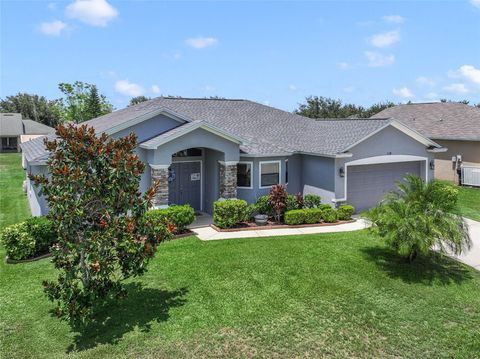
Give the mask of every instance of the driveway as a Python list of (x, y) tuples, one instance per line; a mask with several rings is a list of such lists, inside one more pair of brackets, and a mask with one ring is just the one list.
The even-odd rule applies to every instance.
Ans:
[(452, 255), (452, 257), (456, 258), (462, 262), (473, 267), (478, 270), (480, 270), (480, 222), (468, 219), (465, 218), (469, 227), (469, 231), (473, 246), (468, 252), (461, 255)]

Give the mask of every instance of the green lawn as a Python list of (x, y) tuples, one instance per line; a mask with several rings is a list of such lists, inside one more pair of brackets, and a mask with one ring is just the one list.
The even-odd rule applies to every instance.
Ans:
[[(49, 314), (52, 306), (43, 294), (41, 280), (55, 277), (55, 271), (49, 259), (11, 266), (0, 261), (0, 358), (57, 358), (61, 357), (98, 358), (106, 357), (169, 358), (215, 357), (219, 358), (252, 357), (290, 357), (477, 358), (480, 347), (480, 273), (451, 259), (434, 257), (420, 260), (412, 265), (400, 261), (378, 240), (366, 231), (346, 233), (201, 242), (194, 236), (162, 244), (146, 275), (128, 282), (129, 299), (98, 309), (97, 321), (84, 328), (73, 328)], [(28, 216), (28, 205), (21, 189), (24, 173), (20, 166), (20, 155), (1, 155), (1, 190), (0, 227), (19, 221)], [(462, 192), (461, 204), (472, 198)], [(0, 258), (5, 258), (4, 250), (0, 247)]]
[(374, 357), (471, 358), (478, 357), (480, 342), (480, 273), (449, 259), (424, 259), (412, 265), (398, 261), (394, 255), (366, 231), (346, 233), (201, 242), (194, 236), (162, 244), (147, 274), (129, 283), (129, 298), (121, 303), (109, 305), (98, 313), (98, 322), (80, 330), (74, 330), (48, 313), (52, 306), (42, 294), (41, 280), (55, 276), (49, 260), (19, 265), (0, 264), (0, 311), (2, 358), (35, 358), (76, 357), (133, 357), (137, 358), (192, 357)]
[(480, 221), (480, 188), (475, 188), (459, 187), (459, 198), (458, 205), (460, 214), (468, 218), (475, 220)]
[(25, 179), (25, 172), (21, 166), (21, 153), (0, 153), (0, 229), (1, 229), (8, 225), (20, 222), (30, 215), (30, 211), (26, 196), (22, 189), (22, 184)]

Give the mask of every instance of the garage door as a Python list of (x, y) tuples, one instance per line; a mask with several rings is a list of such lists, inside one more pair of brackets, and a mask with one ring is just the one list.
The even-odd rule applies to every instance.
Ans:
[(347, 203), (352, 204), (356, 208), (358, 212), (374, 207), (383, 197), (385, 193), (396, 188), (395, 182), (402, 179), (408, 173), (420, 176), (421, 166), (421, 161), (407, 162), (390, 163), (367, 165), (347, 166)]

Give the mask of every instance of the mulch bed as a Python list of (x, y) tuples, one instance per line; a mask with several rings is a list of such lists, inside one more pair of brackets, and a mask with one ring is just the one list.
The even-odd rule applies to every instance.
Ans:
[(12, 259), (7, 256), (5, 258), (5, 262), (9, 264), (16, 264), (32, 262), (37, 261), (42, 259), (47, 258), (51, 256), (51, 253), (45, 253), (47, 254), (40, 255), (36, 257), (27, 259), (20, 260), (16, 260)]
[(320, 227), (329, 226), (334, 226), (342, 224), (351, 223), (356, 222), (353, 218), (352, 220), (346, 220), (338, 221), (334, 223), (318, 223), (312, 224), (292, 225), (280, 224), (272, 221), (268, 221), (266, 225), (260, 226), (253, 222), (245, 222), (235, 227), (231, 228), (223, 229), (218, 227), (213, 224), (209, 225), (218, 232), (231, 232), (244, 231), (261, 230), (272, 229), (295, 228)]

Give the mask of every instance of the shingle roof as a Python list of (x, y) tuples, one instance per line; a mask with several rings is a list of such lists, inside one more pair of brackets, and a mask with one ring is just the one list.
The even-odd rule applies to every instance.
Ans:
[(28, 135), (45, 135), (56, 132), (55, 131), (55, 129), (51, 127), (46, 125), (29, 119), (24, 119), (26, 120), (22, 120), (23, 126), (24, 131), (23, 134)]
[[(291, 153), (308, 153), (331, 156), (345, 152), (348, 148), (389, 124), (391, 119), (343, 119), (315, 120), (250, 101), (246, 100), (196, 99), (159, 97), (100, 117), (84, 123), (94, 127), (97, 132), (105, 131), (125, 123), (137, 117), (146, 115), (162, 109), (166, 109), (191, 121), (157, 136), (144, 142), (147, 145), (156, 139), (167, 139), (179, 132), (187, 131), (189, 126), (193, 129), (199, 122), (211, 125), (243, 140), (240, 148), (242, 152), (254, 155), (280, 155)], [(28, 145), (43, 147), (43, 143), (37, 141)], [(45, 153), (38, 148), (36, 151), (44, 157)]]
[(416, 130), (425, 136), (434, 139), (469, 140), (480, 141), (480, 108), (474, 107), (460, 103), (446, 103), (424, 103), (400, 105), (385, 109), (371, 118), (384, 118), (389, 117), (397, 120)]
[(55, 134), (49, 134), (51, 135), (38, 137), (34, 139), (21, 143), (20, 146), (25, 157), (29, 161), (40, 161), (47, 160), (49, 156), (49, 152), (45, 148), (44, 141), (45, 137), (51, 140), (55, 138)]
[(18, 113), (0, 113), (0, 136), (20, 136), (23, 132), (22, 119), (22, 115)]
[(161, 108), (165, 108), (195, 121), (205, 121), (235, 136), (242, 137), (246, 141), (241, 147), (243, 152), (255, 154), (276, 154), (288, 152), (309, 152), (330, 155), (336, 154), (386, 124), (386, 120), (347, 120), (317, 121), (261, 104), (246, 100), (204, 99), (172, 98), (160, 97), (86, 122), (98, 131), (103, 131), (128, 121), (135, 117), (141, 116)]

